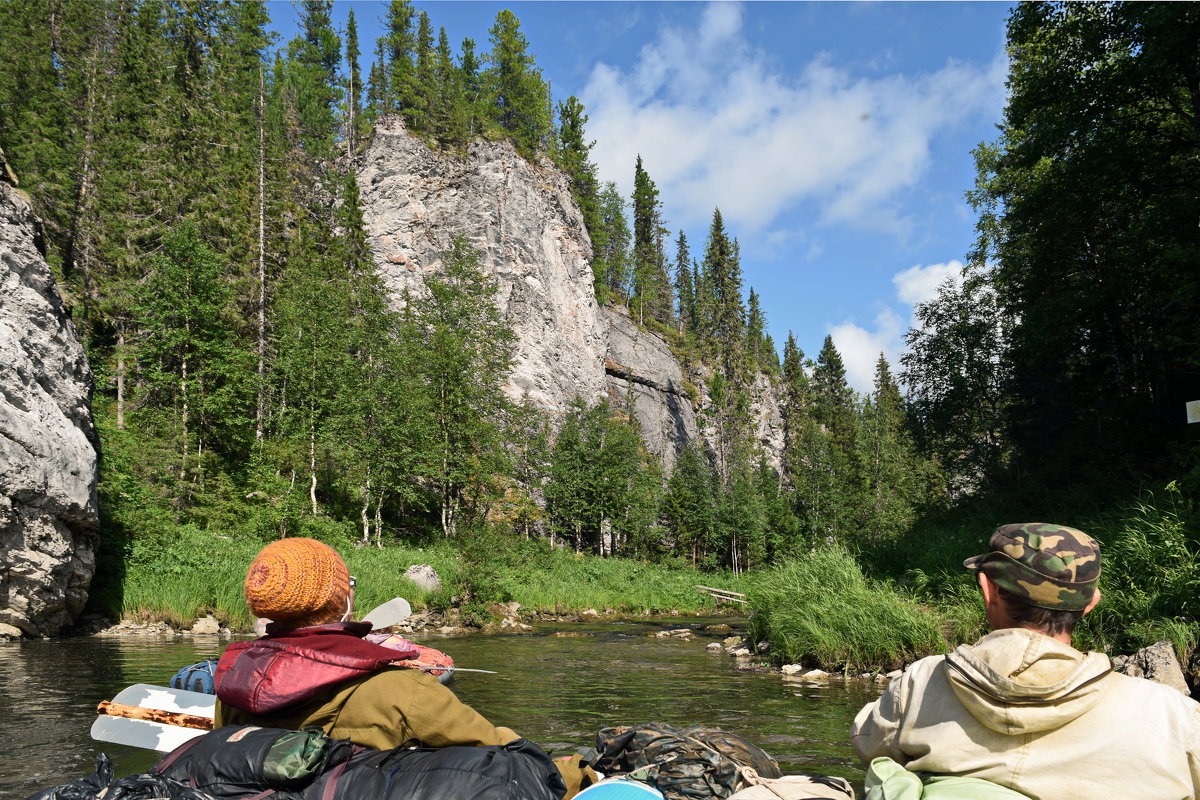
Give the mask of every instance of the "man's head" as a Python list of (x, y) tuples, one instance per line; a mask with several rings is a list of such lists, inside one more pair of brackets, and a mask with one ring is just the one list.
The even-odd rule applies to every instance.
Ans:
[(1010, 621), (1021, 627), (1029, 627), (1053, 635), (1070, 633), (1078, 619), (1094, 606), (1099, 597), (1100, 551), (1098, 542), (1077, 529), (1046, 523), (1022, 523), (1001, 526), (992, 534), (988, 552), (965, 560), (964, 567), (983, 576), (994, 586)]
[(278, 540), (264, 547), (251, 565), (244, 583), (244, 592), (251, 610), (256, 616), (269, 619), (287, 628), (297, 628), (337, 621), (347, 614), (351, 601), (351, 586), (349, 573), (341, 557), (330, 547), (316, 540), (296, 537)]

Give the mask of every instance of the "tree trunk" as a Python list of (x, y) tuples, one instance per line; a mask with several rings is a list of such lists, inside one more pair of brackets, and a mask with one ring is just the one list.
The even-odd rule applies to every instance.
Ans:
[(264, 109), (264, 80), (262, 68), (260, 65), (258, 104), (256, 111), (259, 138), (258, 155), (258, 277), (257, 318), (257, 373), (258, 379), (256, 413), (256, 441), (262, 442), (264, 435), (265, 395), (266, 317), (265, 225), (265, 132)]
[(125, 430), (125, 393), (126, 375), (125, 352), (125, 337), (124, 320), (118, 321), (116, 357), (117, 358), (116, 383), (117, 396), (116, 421), (118, 430)]

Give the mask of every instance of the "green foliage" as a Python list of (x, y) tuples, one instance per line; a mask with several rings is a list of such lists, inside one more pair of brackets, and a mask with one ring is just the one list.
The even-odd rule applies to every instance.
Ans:
[(977, 151), (979, 178), (971, 199), (981, 216), (973, 265), (995, 264), (991, 277), (1000, 307), (1011, 326), (1003, 359), (1011, 369), (1004, 386), (1007, 437), (1015, 453), (1015, 468), (1039, 483), (1065, 486), (1102, 475), (1171, 474), (1189, 455), (1176, 447), (1182, 404), (1196, 398), (1200, 354), (1194, 346), (1194, 309), (1200, 306), (1200, 280), (1194, 267), (1200, 252), (1200, 197), (1191, 189), (1200, 173), (1200, 94), (1195, 91), (1196, 38), (1200, 33), (1200, 13), (1193, 4), (1121, 3), (1031, 3), (1015, 6), (1007, 29), (1010, 59), (1009, 98), (999, 140)]
[(494, 24), (489, 30), (492, 48), (487, 58), (491, 66), (484, 74), (493, 99), (491, 111), (494, 120), (502, 130), (511, 135), (519, 151), (530, 156), (545, 150), (549, 141), (551, 130), (549, 89), (528, 50), (528, 43), (519, 27), (519, 21), (511, 11), (503, 10), (498, 13)]
[(1081, 640), (1091, 646), (1116, 652), (1127, 652), (1164, 638), (1172, 641), (1179, 653), (1186, 653), (1200, 633), (1200, 531), (1194, 501), (1183, 495), (1174, 481), (1156, 495), (1149, 495), (1113, 519), (1089, 523), (1084, 529), (1101, 542), (1103, 565), (1101, 604), (1085, 618), (1079, 629)]
[(749, 592), (749, 606), (753, 611), (750, 634), (753, 640), (771, 642), (772, 657), (781, 663), (802, 661), (848, 671), (889, 670), (923, 656), (946, 651), (946, 644), (940, 632), (940, 621), (936, 616), (886, 585), (867, 580), (849, 552), (838, 545), (825, 545), (758, 576)]
[(555, 441), (545, 493), (551, 524), (557, 534), (573, 544), (576, 551), (586, 550), (602, 555), (622, 554), (649, 555), (654, 551), (652, 527), (657, 509), (661, 480), (657, 465), (646, 451), (631, 414), (613, 409), (605, 400), (591, 406), (577, 397), (572, 402)]

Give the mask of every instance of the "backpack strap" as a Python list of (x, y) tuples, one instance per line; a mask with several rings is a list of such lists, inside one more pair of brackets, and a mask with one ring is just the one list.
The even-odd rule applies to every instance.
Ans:
[(161, 774), (173, 764), (179, 758), (199, 742), (203, 737), (203, 733), (185, 742), (166, 755), (165, 757), (152, 767), (150, 771)]

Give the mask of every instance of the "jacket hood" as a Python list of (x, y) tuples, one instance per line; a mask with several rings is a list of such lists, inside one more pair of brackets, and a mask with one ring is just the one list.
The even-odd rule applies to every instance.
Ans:
[(1082, 653), (1052, 638), (1031, 630), (1014, 628), (994, 631), (971, 646), (961, 646), (946, 657), (948, 680), (957, 699), (984, 726), (1001, 734), (1018, 735), (1056, 729), (1090, 710), (1101, 698), (1103, 680), (1112, 674), (1108, 657), (1100, 653)]

